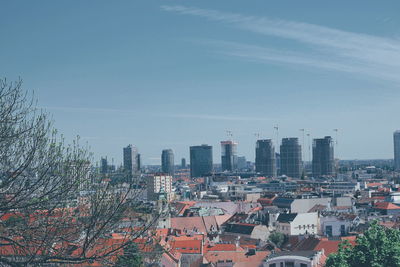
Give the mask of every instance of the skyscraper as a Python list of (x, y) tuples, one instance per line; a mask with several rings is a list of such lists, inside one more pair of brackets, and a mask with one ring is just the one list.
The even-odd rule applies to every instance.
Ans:
[(162, 172), (166, 174), (173, 175), (174, 173), (174, 155), (172, 149), (166, 149), (162, 151), (161, 159), (162, 165)]
[(101, 158), (100, 165), (100, 173), (103, 174), (107, 174), (108, 172), (108, 164), (107, 157), (105, 158)]
[(400, 130), (396, 130), (393, 135), (394, 141), (394, 166), (396, 171), (400, 171)]
[(238, 156), (237, 165), (238, 170), (242, 171), (242, 170), (246, 169), (247, 165), (246, 157), (244, 156)]
[(221, 144), (221, 163), (222, 171), (235, 171), (237, 168), (237, 143), (233, 141), (222, 141)]
[(332, 176), (335, 174), (334, 161), (334, 147), (333, 140), (330, 136), (326, 136), (323, 138), (313, 140), (313, 145), (312, 172), (314, 177), (327, 176)]
[(131, 175), (136, 174), (139, 172), (140, 168), (139, 166), (140, 162), (140, 157), (138, 156), (138, 152), (136, 147), (131, 144), (124, 148), (123, 149), (123, 163), (124, 169), (127, 173)]
[(181, 168), (184, 169), (186, 168), (186, 160), (187, 159), (183, 158), (181, 160)]
[(298, 138), (283, 138), (280, 147), (280, 157), (281, 163), (280, 170), (280, 174), (283, 175), (294, 178), (300, 178), (302, 175), (302, 155), (301, 146), (299, 143)]
[(197, 177), (202, 177), (211, 174), (213, 169), (213, 161), (212, 146), (206, 145), (204, 144), (200, 146), (191, 146), (190, 149), (190, 173), (192, 178)]
[(276, 169), (276, 162), (274, 145), (272, 140), (270, 139), (266, 139), (262, 140), (257, 140), (256, 145), (256, 155), (255, 159), (256, 171), (268, 177), (276, 177), (277, 174)]
[(141, 163), (141, 155), (139, 152), (137, 155), (137, 161), (136, 159), (137, 167), (137, 171), (140, 172), (142, 166)]

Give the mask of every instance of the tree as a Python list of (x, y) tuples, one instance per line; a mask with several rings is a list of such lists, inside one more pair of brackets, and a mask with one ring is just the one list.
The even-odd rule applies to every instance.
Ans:
[[(48, 114), (37, 108), (35, 98), (22, 90), (22, 81), (10, 82), (0, 78), (0, 266), (40, 265), (49, 263), (62, 264), (78, 264), (99, 261), (107, 262), (135, 239), (143, 236), (158, 217), (153, 214), (143, 214), (135, 210), (139, 192), (137, 185), (113, 186), (106, 182), (98, 179), (91, 170), (91, 154), (79, 144), (79, 137), (70, 145), (66, 145), (63, 139), (53, 127)], [(112, 234), (119, 234), (119, 239), (111, 239)]]
[(128, 267), (132, 266), (139, 267), (144, 265), (142, 263), (143, 261), (142, 257), (137, 246), (134, 242), (130, 242), (126, 247), (124, 250), (123, 255), (119, 256), (117, 261), (115, 265), (117, 267)]
[(279, 232), (275, 232), (277, 231), (270, 233), (269, 239), (273, 244), (279, 248), (280, 247), (284, 244), (285, 240), (286, 239), (284, 234)]
[(396, 229), (391, 229), (381, 226), (375, 221), (371, 223), (371, 224), (368, 230), (362, 235), (357, 238), (356, 244), (354, 247), (350, 245), (348, 241), (341, 244), (337, 253), (331, 254), (328, 258), (326, 265), (328, 267), (354, 267), (358, 266), (371, 267), (382, 267), (389, 266), (393, 267), (400, 266), (400, 231)]

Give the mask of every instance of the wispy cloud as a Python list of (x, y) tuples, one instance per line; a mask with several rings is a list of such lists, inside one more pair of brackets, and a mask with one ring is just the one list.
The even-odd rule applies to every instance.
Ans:
[(77, 113), (98, 114), (109, 114), (128, 115), (136, 114), (139, 112), (135, 110), (123, 109), (104, 108), (92, 107), (65, 107), (43, 106), (42, 109), (50, 111), (59, 111), (71, 113)]
[[(150, 113), (146, 113), (146, 116), (165, 118), (197, 119), (212, 120), (240, 121), (267, 121), (270, 119), (268, 118), (239, 116), (223, 115), (196, 114), (164, 114)], [(48, 110), (53, 110), (71, 113), (78, 113), (101, 114), (111, 114), (126, 115), (139, 114), (138, 111), (133, 110), (121, 109), (100, 108), (86, 107), (42, 107), (43, 109)], [(140, 115), (144, 115), (141, 112)]]
[(400, 40), (396, 38), (381, 37), (360, 33), (350, 32), (313, 24), (262, 17), (248, 16), (212, 10), (181, 6), (161, 6), (164, 10), (181, 14), (202, 17), (212, 21), (223, 23), (236, 28), (263, 35), (277, 37), (297, 42), (304, 48), (309, 50), (299, 52), (268, 48), (246, 44), (226, 43), (225, 53), (245, 59), (295, 64), (346, 72), (357, 73), (398, 83), (400, 79), (398, 74), (400, 69)]
[(220, 115), (216, 115), (196, 114), (166, 114), (162, 116), (172, 118), (193, 119), (215, 120), (238, 121), (267, 121), (271, 120), (269, 118), (251, 117), (238, 116)]

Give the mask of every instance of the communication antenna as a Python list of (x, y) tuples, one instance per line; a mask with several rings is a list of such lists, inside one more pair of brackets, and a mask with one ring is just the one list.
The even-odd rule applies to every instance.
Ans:
[(254, 136), (255, 136), (258, 141), (260, 137), (260, 133), (255, 133)]

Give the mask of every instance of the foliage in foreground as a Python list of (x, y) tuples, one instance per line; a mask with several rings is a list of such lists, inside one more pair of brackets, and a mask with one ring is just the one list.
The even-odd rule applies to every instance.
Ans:
[(359, 266), (368, 267), (388, 267), (386, 266), (395, 267), (400, 266), (400, 230), (394, 229), (389, 229), (379, 225), (377, 222), (373, 222), (367, 231), (363, 235), (358, 237), (354, 247), (347, 241), (340, 244), (338, 252), (330, 255), (326, 263), (326, 267), (355, 267)]
[(269, 240), (274, 243), (277, 247), (281, 247), (285, 241), (285, 235), (279, 232), (272, 232), (269, 237)]
[[(68, 146), (54, 128), (48, 114), (36, 107), (36, 100), (22, 89), (22, 80), (10, 82), (0, 78), (0, 266), (34, 266), (70, 264), (85, 264), (95, 262), (103, 262), (108, 265), (113, 256), (117, 255), (132, 241), (144, 235), (157, 217), (152, 214), (141, 214), (130, 209), (130, 203), (136, 203), (140, 193), (133, 184), (127, 184), (124, 188), (113, 187), (109, 183), (99, 180), (92, 170), (90, 152), (81, 146), (77, 140)], [(120, 239), (111, 239), (113, 233), (121, 235)]]

